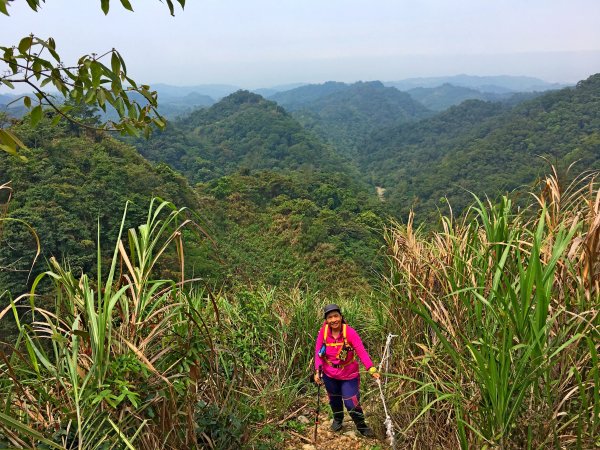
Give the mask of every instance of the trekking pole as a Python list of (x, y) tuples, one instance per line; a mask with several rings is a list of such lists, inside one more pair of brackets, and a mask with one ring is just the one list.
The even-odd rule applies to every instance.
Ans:
[[(386, 435), (389, 440), (391, 448), (396, 450), (396, 444), (395, 433), (393, 427), (393, 423), (387, 407), (381, 381), (380, 379), (376, 379), (380, 394), (380, 397), (383, 405), (384, 411), (386, 417), (384, 423), (386, 430)], [(383, 367), (385, 369), (386, 374), (388, 370), (388, 361), (391, 355), (391, 350), (390, 350), (392, 338), (397, 336), (390, 333), (387, 338), (386, 344), (379, 367), (380, 374)]]
[(315, 448), (317, 444), (317, 431), (319, 422), (320, 404), (320, 393), (322, 382), (322, 370), (320, 366), (318, 371), (320, 382), (320, 383), (317, 384), (317, 404), (315, 418), (314, 439), (313, 438), (314, 442)]

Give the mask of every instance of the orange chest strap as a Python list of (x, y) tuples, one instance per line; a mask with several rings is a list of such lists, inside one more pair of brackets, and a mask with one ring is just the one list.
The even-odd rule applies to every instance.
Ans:
[[(342, 324), (342, 335), (343, 341), (339, 342), (327, 343), (328, 332), (329, 330), (329, 326), (325, 325), (323, 340), (325, 346), (330, 347), (341, 347), (337, 353), (337, 357), (343, 360), (346, 359), (346, 356), (340, 357), (342, 354), (347, 355), (347, 351), (354, 349), (348, 344), (347, 335), (347, 324)], [(326, 355), (325, 357), (326, 362), (330, 365), (332, 365), (327, 359)], [(352, 362), (355, 359), (353, 358), (346, 363)]]
[(323, 340), (324, 343), (328, 346), (337, 346), (345, 344), (347, 345), (347, 324), (343, 324), (342, 327), (342, 331), (343, 343), (327, 343), (327, 339), (328, 335), (329, 325), (325, 325)]

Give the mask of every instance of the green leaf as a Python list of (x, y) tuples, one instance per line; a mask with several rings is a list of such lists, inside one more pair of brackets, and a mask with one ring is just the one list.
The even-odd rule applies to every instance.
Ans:
[(102, 65), (96, 61), (92, 61), (90, 68), (92, 76), (92, 84), (94, 87), (98, 87), (100, 85), (100, 81), (103, 70)]
[(137, 108), (136, 109), (137, 104), (133, 103), (129, 103), (131, 104), (127, 105), (127, 113), (128, 117), (132, 119), (137, 120), (139, 116), (139, 112)]
[(17, 143), (15, 141), (12, 134), (5, 130), (0, 129), (0, 143), (2, 143), (3, 149), (8, 152), (14, 154), (16, 154)]
[(1, 144), (2, 140), (0, 140), (0, 150), (2, 150), (14, 156), (18, 156), (18, 154), (15, 149), (8, 145), (2, 143)]
[[(4, 60), (8, 61), (9, 60), (13, 60), (14, 58), (14, 52), (12, 47), (4, 47)], [(3, 0), (0, 0), (1, 1)]]
[(132, 136), (138, 136), (138, 130), (129, 123), (128, 122), (124, 122), (122, 125), (127, 134), (131, 135)]
[(127, 82), (129, 83), (134, 90), (137, 90), (138, 88), (136, 82), (132, 79), (128, 77), (126, 77)]
[(109, 11), (109, 6), (110, 1), (108, 0), (101, 0), (101, 8), (105, 15), (107, 15)]
[(40, 3), (40, 0), (27, 0), (27, 2), (29, 6), (33, 11), (37, 11), (38, 8)]
[(16, 74), (18, 72), (19, 68), (17, 62), (16, 64), (16, 60), (12, 59), (14, 60), (9, 60), (8, 63), (10, 68), (13, 73), (14, 74)]
[(0, 81), (11, 89), (14, 89), (14, 85), (8, 80), (0, 80)]
[[(28, 149), (22, 141), (18, 138), (11, 132), (7, 130), (0, 129), (0, 149), (6, 152), (15, 156), (19, 156), (16, 148)], [(21, 159), (26, 161), (28, 159), (23, 156), (20, 156)]]
[(31, 110), (30, 118), (31, 124), (32, 126), (36, 126), (39, 123), (43, 116), (43, 111), (41, 103)]
[(23, 38), (18, 45), (19, 50), (22, 54), (26, 54), (27, 52), (30, 48), (32, 44), (33, 40), (31, 36), (26, 36), (28, 37)]
[(114, 105), (115, 99), (115, 98), (111, 90), (105, 89), (104, 88), (104, 92), (106, 100), (109, 104)]
[(32, 108), (31, 107), (31, 98), (29, 96), (25, 96), (23, 99), (24, 106), (28, 109)]
[(34, 72), (36, 79), (39, 79), (41, 75), (42, 65), (38, 58), (34, 59), (32, 66), (32, 71)]
[(97, 96), (98, 104), (105, 112), (106, 95), (105, 91), (103, 88), (99, 88), (97, 91)]
[(168, 7), (171, 15), (174, 16), (174, 6), (172, 0), (166, 0), (167, 2)]
[(121, 118), (122, 117), (125, 115), (125, 107), (123, 99), (120, 96), (115, 102), (113, 105), (117, 111), (117, 112)]
[(121, 65), (120, 59), (118, 56), (116, 52), (113, 52), (111, 58), (111, 66), (112, 70), (116, 77), (120, 77)]
[(127, 72), (126, 65), (124, 60), (118, 51), (115, 50), (114, 53), (116, 53), (119, 59), (123, 74), (125, 76)]
[(90, 104), (96, 101), (96, 94), (94, 90), (89, 90), (84, 99), (85, 103)]
[(111, 84), (111, 89), (115, 96), (119, 96), (123, 90), (121, 85), (119, 82), (113, 81)]
[(0, 13), (4, 14), (8, 16), (9, 15), (8, 12), (6, 5), (7, 5), (7, 0), (0, 0)]
[(130, 0), (120, 0), (123, 7), (128, 10), (131, 11), (133, 11), (133, 9), (129, 1)]
[(47, 439), (38, 431), (30, 427), (14, 418), (10, 416), (0, 412), (0, 424), (7, 428), (7, 429), (17, 431), (19, 434), (28, 436), (42, 443), (51, 448), (60, 449), (64, 447), (51, 441)]
[(55, 50), (55, 43), (53, 38), (49, 38), (47, 42), (47, 46), (46, 47), (54, 59), (58, 62), (60, 62), (60, 57), (56, 51)]

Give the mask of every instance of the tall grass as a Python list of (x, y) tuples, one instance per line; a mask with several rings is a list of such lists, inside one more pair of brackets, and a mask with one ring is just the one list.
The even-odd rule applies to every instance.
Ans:
[(534, 205), (524, 211), (517, 211), (509, 198), (503, 198), (495, 204), (478, 200), (460, 219), (442, 217), (442, 231), (429, 234), (413, 227), (412, 217), (406, 225), (395, 224), (387, 233), (391, 272), (388, 281), (395, 300), (395, 312), (404, 344), (403, 362), (395, 368), (401, 375), (397, 384), (399, 421), (409, 442), (449, 448), (497, 447), (504, 448), (590, 448), (597, 444), (600, 387), (598, 381), (599, 294), (598, 285), (600, 221), (600, 194), (592, 180), (582, 185), (581, 180), (562, 193), (557, 176), (546, 179)]
[[(39, 276), (33, 284), (28, 307), (24, 297), (12, 302), (13, 316), (19, 328), (20, 335), (10, 356), (3, 355), (1, 397), (0, 429), (6, 440), (14, 447), (33, 448), (42, 445), (59, 448), (193, 448), (202, 442), (214, 446), (214, 438), (197, 424), (208, 414), (203, 408), (207, 405), (219, 405), (210, 415), (219, 416), (233, 406), (221, 397), (228, 391), (221, 386), (234, 383), (239, 373), (218, 371), (223, 358), (217, 354), (209, 329), (200, 312), (204, 298), (182, 288), (185, 283), (155, 278), (155, 267), (161, 256), (181, 238), (181, 230), (188, 222), (183, 211), (166, 202), (152, 201), (146, 223), (128, 231), (128, 249), (121, 238), (124, 226), (118, 234), (109, 270), (103, 271), (99, 245), (97, 279), (90, 279), (86, 273), (77, 278), (70, 270), (52, 259), (50, 270)], [(51, 279), (55, 287), (53, 309), (36, 308), (36, 289), (44, 278)]]
[[(23, 448), (109, 449), (268, 448), (281, 437), (280, 426), (304, 408), (315, 335), (320, 323), (320, 308), (325, 300), (299, 289), (283, 292), (268, 288), (216, 294), (205, 291), (198, 283), (184, 278), (184, 228), (191, 226), (187, 212), (167, 202), (151, 201), (146, 222), (126, 232), (122, 224), (107, 266), (98, 244), (96, 277), (73, 274), (67, 265), (51, 258), (49, 269), (34, 281), (31, 294), (17, 298), (0, 315), (1, 321), (14, 320), (20, 333), (9, 353), (0, 353), (0, 446)], [(161, 260), (167, 254), (167, 261), (179, 260), (178, 280), (160, 279)], [(53, 295), (39, 290), (47, 279), (54, 285)], [(48, 306), (44, 309), (38, 306), (40, 298)]]
[[(166, 202), (152, 201), (145, 223), (131, 230), (120, 229), (107, 265), (98, 245), (96, 276), (74, 275), (67, 265), (52, 259), (48, 270), (34, 281), (31, 294), (13, 299), (5, 294), (11, 305), (0, 313), (1, 321), (14, 320), (20, 333), (10, 352), (0, 354), (0, 447), (29, 448), (108, 449), (273, 448), (287, 420), (304, 410), (312, 395), (307, 383), (322, 304), (340, 302), (348, 321), (359, 330), (374, 360), (388, 331), (401, 336), (396, 342), (386, 389), (393, 417), (406, 445), (416, 448), (594, 448), (600, 429), (599, 317), (600, 192), (594, 182), (573, 184), (563, 192), (555, 176), (547, 179), (530, 209), (518, 210), (507, 197), (496, 203), (478, 201), (460, 218), (442, 217), (440, 232), (430, 233), (414, 228), (412, 217), (406, 225), (395, 224), (386, 231), (390, 271), (385, 290), (391, 298), (326, 298), (297, 289), (286, 291), (270, 288), (212, 293), (185, 277), (184, 237), (192, 224), (187, 213)], [(177, 280), (160, 278), (163, 261), (176, 261)], [(49, 296), (40, 290), (44, 280), (53, 282), (55, 292)], [(369, 417), (374, 426), (377, 412), (369, 405)]]

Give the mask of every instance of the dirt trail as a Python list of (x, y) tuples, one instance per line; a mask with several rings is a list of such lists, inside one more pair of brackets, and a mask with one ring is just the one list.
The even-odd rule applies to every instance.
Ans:
[(285, 442), (284, 449), (289, 450), (386, 450), (391, 448), (384, 439), (370, 438), (365, 438), (358, 433), (350, 417), (346, 414), (342, 430), (338, 432), (334, 432), (329, 429), (332, 421), (328, 416), (328, 405), (325, 401), (321, 406), (320, 421), (317, 431), (317, 446), (314, 445), (314, 410), (307, 409), (304, 413), (304, 417), (308, 419), (304, 433), (291, 433), (292, 438)]

